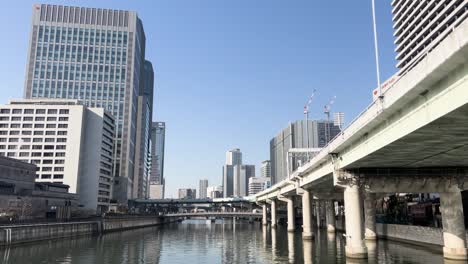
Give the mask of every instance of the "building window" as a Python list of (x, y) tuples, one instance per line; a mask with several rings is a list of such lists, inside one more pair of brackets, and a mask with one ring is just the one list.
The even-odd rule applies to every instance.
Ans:
[(33, 121), (33, 117), (23, 117), (23, 121)]
[(45, 142), (54, 142), (54, 138), (47, 138), (46, 137)]
[(17, 138), (11, 138), (10, 137), (9, 142), (17, 142), (20, 140)]
[(68, 124), (58, 124), (58, 128), (68, 128)]
[(58, 130), (57, 135), (67, 135), (67, 131), (59, 131)]
[(64, 164), (64, 160), (55, 160), (55, 164)]
[(43, 139), (41, 138), (33, 138), (33, 142), (43, 142)]
[(15, 157), (16, 155), (16, 153), (14, 152), (8, 152), (7, 155), (9, 157)]
[(57, 152), (55, 156), (58, 157), (65, 157), (65, 153), (63, 152)]
[(32, 128), (32, 124), (23, 124), (22, 127), (25, 128)]
[(47, 131), (46, 130), (45, 135), (55, 135), (55, 131)]
[(54, 171), (64, 171), (64, 167), (56, 167), (55, 166)]
[(34, 131), (34, 135), (43, 135), (44, 133), (44, 131)]
[(57, 117), (47, 117), (47, 121), (56, 121), (57, 119)]
[(65, 150), (66, 148), (66, 146), (64, 145), (57, 145), (56, 148), (58, 150)]
[(46, 113), (45, 109), (36, 109), (36, 114), (45, 114)]
[(52, 145), (45, 145), (44, 148), (45, 150), (49, 150), (54, 149), (54, 146)]
[(53, 152), (45, 152), (43, 156), (46, 157), (53, 157)]
[(34, 150), (38, 150), (42, 149), (42, 145), (33, 145), (32, 148)]
[(20, 149), (29, 149), (32, 147), (29, 145), (22, 145), (21, 144)]
[(17, 116), (13, 117), (12, 116), (11, 121), (21, 121), (21, 117)]
[(31, 163), (37, 165), (35, 164), (40, 164), (41, 162), (41, 160), (37, 160), (33, 159), (35, 160), (31, 160)]
[(12, 114), (22, 114), (22, 109), (13, 109)]
[(59, 117), (59, 121), (67, 121), (70, 119), (67, 117)]
[(10, 135), (19, 135), (20, 134), (19, 131), (10, 131)]
[(36, 124), (35, 123), (34, 128), (44, 128), (44, 124)]
[(28, 157), (29, 155), (29, 153), (27, 152), (20, 152), (19, 155), (21, 157)]
[(60, 114), (69, 114), (69, 110), (67, 109), (60, 109)]
[(30, 155), (33, 157), (41, 157), (42, 155), (42, 153), (40, 152), (34, 152)]
[(10, 113), (10, 109), (0, 109), (0, 113), (3, 114), (9, 114)]
[(57, 138), (57, 142), (63, 143), (67, 142), (66, 138)]
[(61, 174), (56, 174), (52, 177), (55, 179), (63, 179), (63, 176), (65, 175)]
[(51, 175), (49, 174), (43, 174), (42, 176), (41, 174), (41, 179), (51, 179)]
[(43, 160), (43, 164), (52, 164), (53, 162), (53, 160)]
[(48, 109), (47, 113), (50, 114), (57, 114), (57, 109)]
[(35, 121), (45, 121), (45, 117), (37, 117), (36, 116)]
[(10, 150), (17, 149), (17, 145), (9, 145), (8, 148)]
[(30, 131), (24, 130), (23, 132), (22, 130), (22, 135), (32, 135), (32, 131)]
[(32, 109), (25, 109), (24, 112), (24, 114), (33, 114), (34, 112), (34, 110)]

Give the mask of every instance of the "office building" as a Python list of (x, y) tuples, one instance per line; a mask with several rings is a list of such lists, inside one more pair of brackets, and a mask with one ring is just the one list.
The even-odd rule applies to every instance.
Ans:
[(208, 181), (207, 179), (203, 179), (199, 181), (199, 197), (197, 198), (203, 199), (207, 198), (207, 193)]
[(139, 147), (136, 152), (135, 161), (136, 159), (135, 168), (135, 180), (133, 185), (134, 189), (133, 193), (135, 194), (137, 198), (149, 198), (149, 182), (151, 171), (151, 142), (152, 122), (153, 100), (153, 94), (154, 74), (151, 62), (145, 60), (144, 65), (144, 72), (142, 81), (142, 85), (140, 85), (140, 92), (138, 96), (138, 109), (137, 132), (136, 143)]
[(400, 0), (393, 0), (391, 4), (393, 7), (392, 11), (393, 17), (393, 24), (396, 48), (395, 49), (396, 53), (397, 67), (404, 71), (410, 69), (420, 61), (426, 53), (432, 50), (463, 21), (466, 20), (468, 3), (466, 0), (450, 0), (428, 1)]
[(262, 161), (261, 166), (260, 173), (261, 171), (261, 177), (266, 178), (270, 178), (271, 176), (271, 164), (270, 160), (264, 160), (266, 161)]
[(33, 6), (33, 10), (25, 80), (25, 98), (56, 98), (79, 99), (88, 107), (102, 107), (114, 115), (116, 126), (116, 139), (113, 157), (114, 163), (113, 169), (114, 181), (113, 198), (125, 206), (128, 199), (137, 197), (142, 188), (134, 186), (140, 176), (135, 174), (136, 155), (145, 144), (142, 139), (138, 145), (137, 136), (143, 134), (136, 129), (146, 130), (137, 124), (142, 114), (138, 106), (143, 84), (145, 59), (145, 35), (142, 23), (135, 12), (129, 11), (95, 8), (89, 8), (42, 4)]
[(219, 186), (208, 186), (207, 189), (207, 198), (213, 199), (216, 198), (222, 198), (223, 196), (223, 187), (218, 185)]
[(165, 183), (164, 174), (164, 167), (165, 145), (165, 122), (152, 122), (151, 143), (151, 168), (149, 184), (150, 186), (150, 199), (160, 199), (164, 198)]
[(236, 148), (237, 149), (233, 149), (226, 152), (226, 161), (222, 171), (223, 178), (222, 183), (223, 181), (223, 196), (225, 197), (229, 197), (233, 196), (234, 192), (234, 174), (235, 172), (234, 167), (237, 165), (241, 165), (242, 163), (242, 154), (240, 151), (240, 149)]
[(108, 209), (111, 197), (113, 177), (112, 173), (113, 163), (113, 152), (115, 132), (114, 118), (102, 108), (95, 108), (83, 106), (78, 100), (62, 99), (22, 99), (20, 100), (11, 100), (9, 104), (0, 106), (0, 155), (35, 164), (38, 169), (36, 176), (36, 182), (50, 182), (68, 185), (70, 193), (78, 193), (80, 204), (86, 208), (104, 212)]
[(264, 177), (251, 177), (250, 179), (249, 177), (248, 188), (248, 194), (249, 196), (254, 195), (270, 187), (270, 178)]
[(178, 198), (181, 199), (196, 199), (196, 191), (197, 190), (188, 188), (184, 188), (182, 189), (178, 189)]
[(235, 165), (234, 167), (233, 188), (233, 196), (236, 197), (243, 197), (248, 195), (248, 186), (249, 178), (254, 177), (255, 177), (255, 165)]
[(334, 125), (333, 121), (319, 120), (309, 120), (307, 129), (305, 120), (300, 120), (289, 124), (289, 126), (281, 131), (277, 136), (270, 140), (270, 151), (271, 173), (271, 183), (274, 184), (286, 178), (289, 173), (297, 169), (298, 165), (306, 161), (305, 157), (293, 157), (289, 165), (289, 172), (287, 172), (287, 168), (288, 150), (295, 148), (322, 148), (341, 131), (339, 127)]

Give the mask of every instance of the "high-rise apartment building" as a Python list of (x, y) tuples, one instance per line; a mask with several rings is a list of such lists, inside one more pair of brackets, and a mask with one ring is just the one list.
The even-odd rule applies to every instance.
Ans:
[(69, 191), (78, 194), (80, 204), (86, 208), (106, 213), (110, 203), (113, 177), (112, 173), (113, 163), (113, 152), (115, 133), (114, 117), (102, 108), (94, 108), (83, 106), (78, 100), (60, 99), (23, 99), (21, 100), (11, 100), (9, 104), (0, 106), (0, 155), (9, 157), (35, 164), (38, 169), (36, 176), (36, 182), (47, 182), (62, 183), (70, 186)]
[(301, 120), (289, 124), (289, 126), (281, 131), (275, 138), (271, 139), (270, 144), (271, 179), (271, 183), (274, 184), (286, 178), (289, 173), (297, 169), (299, 161), (304, 163), (305, 159), (297, 158), (293, 158), (291, 163), (289, 165), (289, 172), (287, 170), (288, 165), (286, 161), (288, 157), (288, 151), (293, 148), (322, 148), (342, 130), (339, 127), (334, 125), (333, 121), (321, 120), (309, 120), (306, 127), (306, 120)]
[(151, 145), (151, 170), (149, 183), (150, 193), (150, 198), (155, 199), (160, 199), (164, 198), (165, 183), (164, 174), (164, 166), (165, 144), (165, 122), (152, 122)]
[(207, 198), (207, 193), (208, 181), (207, 179), (203, 179), (199, 181), (199, 197), (197, 198), (203, 199)]
[(249, 178), (254, 177), (255, 177), (255, 165), (235, 165), (234, 167), (233, 188), (233, 196), (238, 197), (243, 197), (248, 195), (248, 186)]
[(339, 127), (341, 129), (343, 129), (344, 123), (344, 113), (342, 112), (337, 112), (333, 114), (334, 119), (333, 121), (333, 125)]
[(41, 4), (33, 6), (33, 10), (25, 80), (25, 98), (58, 98), (79, 99), (88, 107), (102, 107), (114, 115), (116, 123), (116, 131), (113, 174), (115, 176), (113, 197), (121, 204), (126, 204), (127, 199), (136, 197), (142, 188), (134, 186), (140, 176), (135, 174), (137, 161), (136, 156), (145, 143), (141, 140), (139, 145), (136, 137), (142, 133), (138, 129), (146, 130), (137, 124), (142, 114), (139, 110), (139, 97), (142, 93), (145, 70), (145, 35), (142, 23), (135, 12), (129, 11)]
[(456, 27), (467, 18), (468, 1), (464, 0), (448, 0), (426, 1), (404, 0), (393, 0), (392, 3), (393, 24), (397, 56), (396, 55), (397, 67), (403, 71), (411, 68), (423, 58), (425, 54), (433, 49)]
[(266, 160), (261, 163), (261, 167), (260, 171), (261, 173), (261, 177), (266, 178), (270, 178), (271, 176), (271, 164), (270, 160)]
[(241, 149), (235, 148), (237, 149), (233, 149), (226, 152), (226, 161), (222, 171), (223, 175), (223, 196), (225, 197), (229, 197), (233, 196), (234, 192), (234, 180), (235, 166), (237, 165), (241, 165), (242, 163), (242, 154), (240, 150)]

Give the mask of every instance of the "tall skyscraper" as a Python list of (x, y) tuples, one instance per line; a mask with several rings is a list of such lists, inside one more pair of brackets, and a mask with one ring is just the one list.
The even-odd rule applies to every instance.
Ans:
[[(288, 174), (286, 160), (289, 149), (294, 148), (315, 148), (322, 148), (342, 130), (339, 127), (334, 125), (333, 121), (321, 120), (308, 120), (308, 128), (306, 128), (306, 120), (301, 120), (289, 124), (289, 126), (281, 131), (275, 138), (271, 139), (270, 144), (271, 179), (271, 183), (274, 184), (286, 178)], [(290, 172), (295, 170), (298, 166), (298, 162), (303, 162), (303, 159), (294, 157), (289, 165)]]
[(204, 199), (207, 198), (207, 193), (208, 181), (207, 179), (203, 179), (199, 181), (199, 197), (200, 199)]
[(152, 122), (153, 100), (153, 94), (154, 74), (151, 62), (145, 60), (144, 65), (144, 71), (142, 83), (138, 97), (138, 108), (137, 133), (136, 143), (139, 148), (136, 152), (135, 174), (134, 192), (137, 198), (149, 198), (149, 180), (151, 172), (151, 142)]
[(266, 178), (270, 178), (271, 176), (271, 164), (270, 160), (266, 160), (261, 163), (261, 177)]
[(79, 99), (88, 107), (102, 107), (112, 113), (116, 120), (116, 145), (114, 153), (114, 189), (113, 196), (120, 204), (126, 204), (127, 199), (137, 197), (139, 188), (134, 186), (139, 176), (135, 175), (136, 153), (142, 148), (143, 140), (137, 145), (137, 135), (141, 135), (137, 123), (142, 114), (138, 112), (138, 98), (141, 94), (143, 82), (145, 55), (145, 35), (142, 23), (135, 12), (129, 11), (41, 4), (33, 6), (33, 11), (25, 81), (25, 98), (62, 98)]
[(255, 165), (235, 165), (234, 168), (233, 189), (233, 196), (238, 197), (243, 197), (248, 195), (248, 186), (249, 178), (254, 177), (255, 177)]
[(231, 197), (234, 193), (234, 167), (237, 165), (241, 165), (242, 163), (242, 152), (241, 154), (240, 149), (237, 148), (235, 149), (229, 150), (226, 154), (226, 162), (224, 166), (223, 167), (223, 196), (226, 197)]
[(149, 185), (150, 183), (150, 198), (155, 199), (160, 199), (164, 198), (165, 183), (164, 172), (165, 141), (165, 122), (152, 122), (151, 145), (151, 171)]
[(238, 165), (242, 164), (242, 154), (240, 151), (240, 149), (236, 148), (237, 149), (228, 150), (230, 151), (226, 152), (226, 165)]
[(403, 71), (411, 68), (424, 57), (424, 54), (433, 49), (457, 26), (466, 19), (468, 4), (466, 0), (450, 0), (428, 1), (400, 0), (394, 0), (392, 3), (393, 24), (397, 56), (396, 55), (397, 67)]

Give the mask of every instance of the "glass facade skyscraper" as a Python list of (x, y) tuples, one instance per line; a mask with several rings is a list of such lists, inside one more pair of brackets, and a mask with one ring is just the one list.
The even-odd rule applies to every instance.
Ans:
[(33, 5), (33, 12), (25, 82), (25, 98), (62, 98), (79, 99), (88, 107), (103, 107), (114, 115), (116, 122), (116, 132), (114, 156), (114, 199), (125, 204), (127, 199), (139, 196), (134, 184), (139, 176), (135, 174), (136, 154), (141, 147), (137, 143), (137, 123), (141, 114), (138, 110), (138, 97), (141, 93), (145, 59), (145, 36), (142, 23), (135, 12), (118, 10), (50, 5)]
[(151, 169), (149, 182), (150, 186), (150, 198), (156, 199), (157, 198), (159, 199), (164, 198), (164, 187), (165, 183), (164, 174), (164, 160), (165, 138), (165, 122), (152, 122), (151, 143)]

